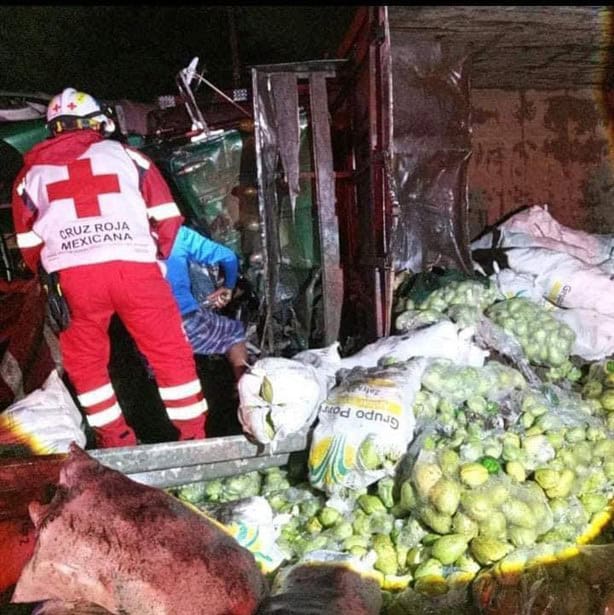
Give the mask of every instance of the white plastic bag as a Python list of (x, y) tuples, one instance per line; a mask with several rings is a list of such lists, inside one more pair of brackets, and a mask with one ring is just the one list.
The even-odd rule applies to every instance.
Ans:
[[(534, 241), (532, 245), (565, 252), (588, 263), (599, 264), (611, 257), (613, 248), (612, 235), (591, 234), (584, 231), (570, 228), (557, 222), (548, 210), (548, 205), (535, 205), (516, 214), (502, 224), (501, 228), (510, 234), (519, 233), (530, 235)], [(513, 238), (509, 244), (513, 246)]]
[(342, 368), (349, 369), (356, 367), (375, 367), (381, 359), (389, 357), (399, 361), (404, 361), (417, 357), (444, 358), (450, 359), (456, 363), (477, 366), (483, 365), (487, 353), (473, 343), (472, 338), (474, 332), (472, 328), (461, 329), (455, 324), (449, 321), (442, 321), (427, 327), (402, 334), (381, 338), (375, 342), (366, 346), (357, 353), (341, 360)]
[(339, 342), (335, 342), (329, 346), (322, 348), (305, 350), (294, 355), (292, 359), (313, 367), (320, 373), (324, 374), (327, 384), (328, 391), (336, 384), (336, 373), (343, 366), (341, 357), (339, 353)]
[(507, 299), (515, 297), (520, 297), (528, 299), (540, 305), (545, 304), (541, 288), (536, 285), (536, 275), (515, 272), (511, 269), (507, 268), (496, 272), (490, 276), (491, 281), (493, 282), (503, 297)]
[(85, 447), (86, 437), (83, 428), (83, 418), (57, 372), (53, 370), (41, 388), (34, 391), (5, 409), (0, 416), (0, 431), (3, 442), (25, 443), (36, 454), (68, 453), (70, 443), (75, 442), (81, 447)]
[(599, 267), (590, 265), (570, 255), (542, 248), (514, 248), (507, 252), (509, 266), (517, 272), (535, 275), (537, 285), (541, 290), (543, 296), (558, 307), (591, 309), (604, 314), (614, 315), (614, 281)]
[[(548, 211), (548, 205), (535, 205), (517, 213), (498, 226), (501, 235), (496, 247), (509, 248), (525, 247), (536, 248), (544, 248), (568, 254), (590, 264), (599, 265), (611, 258), (614, 247), (613, 235), (592, 234), (567, 227), (557, 222)], [(472, 249), (492, 247), (492, 233), (488, 233), (472, 243)]]
[(415, 357), (447, 358), (459, 364), (482, 366), (488, 353), (479, 348), (472, 340), (474, 331), (472, 327), (462, 328), (447, 319), (430, 325), (414, 329), (402, 334), (383, 337), (368, 345), (349, 357), (341, 358), (339, 352), (339, 343), (336, 342), (327, 347), (319, 349), (311, 349), (295, 354), (292, 359), (314, 367), (320, 377), (324, 374), (329, 391), (336, 383), (337, 375), (340, 370), (350, 370), (356, 367), (370, 368), (378, 366), (382, 359), (389, 358), (398, 361), (405, 361)]
[(244, 431), (262, 444), (273, 444), (287, 436), (311, 425), (316, 417), (319, 405), (325, 397), (327, 391), (326, 378), (313, 367), (300, 362), (285, 358), (267, 357), (256, 362), (252, 368), (241, 377), (238, 384), (240, 403), (238, 416)]
[(552, 316), (572, 329), (576, 335), (571, 354), (578, 356), (587, 361), (595, 361), (614, 354), (614, 317), (602, 314), (594, 310), (575, 308), (577, 309), (556, 309), (552, 312)]

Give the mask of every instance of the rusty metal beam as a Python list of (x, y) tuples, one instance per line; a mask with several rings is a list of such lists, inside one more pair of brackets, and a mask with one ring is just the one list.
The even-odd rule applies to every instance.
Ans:
[(337, 340), (339, 330), (343, 297), (343, 277), (340, 265), (338, 224), (335, 206), (335, 185), (326, 83), (326, 76), (321, 73), (313, 73), (310, 77), (310, 107), (311, 111), (314, 167), (316, 175), (316, 197), (320, 238), (324, 311), (324, 341), (327, 346)]

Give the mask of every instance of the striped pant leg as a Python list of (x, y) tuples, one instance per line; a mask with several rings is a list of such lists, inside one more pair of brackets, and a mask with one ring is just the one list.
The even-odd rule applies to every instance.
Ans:
[(179, 432), (179, 440), (202, 439), (206, 437), (205, 428), (207, 405), (202, 392), (198, 378), (182, 384), (171, 386), (159, 386), (159, 392), (170, 420)]
[(194, 353), (200, 355), (226, 354), (231, 347), (245, 340), (245, 334), (242, 322), (222, 315), (210, 309), (201, 308), (196, 311), (183, 317), (184, 327)]
[(124, 446), (133, 446), (137, 444), (135, 433), (127, 424), (121, 410), (111, 383), (108, 382), (100, 386), (87, 390), (77, 388), (78, 400), (85, 412), (88, 423), (93, 430), (98, 448), (108, 448)]

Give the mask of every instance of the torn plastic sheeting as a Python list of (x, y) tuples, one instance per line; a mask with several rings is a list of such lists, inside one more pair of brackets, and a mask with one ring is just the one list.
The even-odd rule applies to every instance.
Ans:
[[(301, 153), (308, 144), (308, 140), (300, 144), (307, 127), (299, 113), (296, 73), (277, 73), (261, 72), (254, 69), (253, 80), (259, 191), (259, 210), (261, 222), (261, 237), (263, 248), (264, 289), (266, 317), (262, 345), (279, 352), (279, 335), (284, 338), (288, 316), (302, 322), (290, 324), (290, 329), (300, 337), (299, 350), (307, 346), (309, 335), (310, 309), (305, 309), (306, 314), (297, 315), (294, 310), (300, 310), (300, 298), (298, 294), (290, 298), (289, 306), (281, 297), (287, 277), (292, 277), (298, 264), (292, 257), (302, 253), (310, 255), (298, 268), (308, 264), (312, 268), (315, 250), (304, 239), (300, 232), (299, 226), (313, 235), (313, 226), (304, 224), (306, 219), (311, 221), (311, 198), (299, 222), (297, 208), (306, 191), (304, 185), (302, 194), (299, 179), (302, 158)], [(278, 181), (280, 162), (286, 176), (292, 220), (284, 215), (285, 191), (279, 190)]]
[(278, 230), (279, 216), (279, 207), (276, 188), (276, 175), (278, 160), (277, 133), (274, 120), (275, 114), (270, 87), (270, 75), (253, 69), (254, 110), (255, 116), (258, 179), (259, 187), (259, 211), (261, 223), (261, 235), (263, 250), (263, 263), (265, 286), (266, 321), (269, 327), (264, 332), (263, 346), (266, 343), (271, 350), (274, 346), (273, 331), (271, 320), (276, 291), (279, 281), (279, 260), (280, 250)]
[(296, 199), (300, 191), (299, 182), (299, 150), (300, 140), (299, 117), (299, 106), (296, 73), (275, 73), (270, 75), (272, 88), (270, 92), (275, 113), (274, 119), (276, 124), (279, 152), (287, 182), (293, 219), (295, 215)]
[(458, 268), (466, 272), (472, 271), (468, 225), (467, 166), (471, 153), (469, 113), (469, 86), (464, 56), (454, 56), (441, 48), (439, 43), (416, 42), (407, 39), (405, 34), (393, 31), (391, 35), (393, 95), (392, 158), (389, 171), (398, 206), (398, 216), (393, 229), (391, 245), (394, 268), (420, 271), (435, 265)]
[(539, 378), (527, 359), (519, 341), (509, 334), (501, 327), (483, 314), (479, 319), (476, 329), (476, 339), (477, 343), (486, 348), (490, 348), (509, 360), (523, 375), (531, 386), (538, 387), (540, 383)]

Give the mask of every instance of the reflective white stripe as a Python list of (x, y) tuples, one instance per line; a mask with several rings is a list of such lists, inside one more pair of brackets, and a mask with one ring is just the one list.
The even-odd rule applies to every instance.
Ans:
[(149, 169), (151, 163), (140, 154), (136, 152), (126, 148), (126, 152), (130, 158), (136, 162), (140, 166), (145, 169)]
[(201, 392), (200, 380), (194, 380), (184, 384), (171, 387), (159, 387), (160, 396), (164, 400), (179, 400)]
[(25, 177), (19, 184), (16, 188), (16, 191), (19, 196), (22, 196), (25, 191)]
[(207, 411), (207, 405), (205, 399), (197, 403), (188, 406), (173, 408), (166, 408), (168, 416), (170, 420), (187, 420), (195, 418), (203, 414)]
[(18, 233), (16, 236), (18, 248), (28, 248), (43, 244), (42, 238), (33, 231), (24, 233)]
[(77, 396), (79, 401), (82, 406), (87, 407), (100, 403), (110, 398), (114, 395), (114, 391), (112, 385), (109, 383), (98, 388)]
[(90, 426), (94, 428), (107, 425), (121, 416), (121, 410), (119, 404), (116, 403), (107, 409), (87, 416), (87, 420)]
[(179, 210), (177, 206), (174, 202), (170, 202), (148, 208), (147, 211), (148, 217), (153, 218), (158, 221), (163, 220), (181, 215)]

